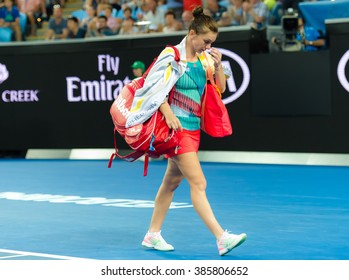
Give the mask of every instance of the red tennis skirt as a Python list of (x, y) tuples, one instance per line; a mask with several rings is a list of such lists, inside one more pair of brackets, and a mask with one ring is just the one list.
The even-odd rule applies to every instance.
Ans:
[(200, 143), (200, 130), (198, 130), (192, 131), (183, 129), (182, 131), (178, 131), (177, 134), (179, 146), (179, 148), (177, 151), (177, 153), (174, 151), (168, 154), (165, 154), (165, 158), (169, 158), (182, 154), (190, 152), (198, 152), (199, 147)]

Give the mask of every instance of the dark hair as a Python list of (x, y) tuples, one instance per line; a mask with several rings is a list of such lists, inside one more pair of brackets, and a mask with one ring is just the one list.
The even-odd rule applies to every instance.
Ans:
[(209, 32), (218, 33), (218, 25), (216, 21), (210, 16), (204, 14), (203, 9), (201, 6), (199, 6), (195, 8), (192, 12), (194, 19), (191, 23), (191, 24), (188, 31), (193, 30), (198, 34), (205, 34)]
[(79, 22), (78, 18), (74, 16), (69, 16), (67, 20), (72, 21), (78, 24)]
[(132, 9), (128, 6), (126, 6), (123, 11), (125, 12), (126, 11), (130, 11), (132, 14)]
[(169, 10), (165, 13), (165, 17), (168, 15), (172, 15), (174, 19), (175, 18), (176, 20), (176, 15), (174, 11), (173, 10)]
[(99, 14), (98, 19), (103, 19), (107, 21), (109, 19), (104, 15), (100, 15)]

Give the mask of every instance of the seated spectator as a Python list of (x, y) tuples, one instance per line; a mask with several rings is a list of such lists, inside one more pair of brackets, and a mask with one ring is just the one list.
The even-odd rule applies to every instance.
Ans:
[[(227, 13), (231, 21), (230, 20), (230, 25), (235, 26), (241, 25), (242, 23), (243, 9), (242, 5), (244, 0), (230, 0)], [(223, 14), (223, 18), (225, 16), (224, 12)], [(221, 26), (222, 26), (222, 23), (219, 22)]]
[(106, 16), (107, 20), (107, 24), (110, 29), (116, 34), (118, 33), (121, 27), (122, 19), (120, 18), (114, 17), (112, 13), (113, 11), (113, 9), (111, 5), (106, 5), (103, 11), (105, 16)]
[(64, 7), (65, 3), (65, 0), (46, 0), (46, 7), (47, 15), (47, 19), (48, 21), (51, 16), (52, 16), (53, 12), (53, 7), (56, 5), (61, 5), (59, 6)]
[(138, 9), (139, 8), (137, 4), (138, 4), (138, 2), (137, 0), (135, 1), (127, 2), (123, 4), (122, 5), (120, 10), (118, 10), (115, 16), (118, 18), (121, 18), (123, 21), (125, 18), (124, 13), (125, 9), (130, 9), (131, 11), (131, 18), (133, 18), (136, 22), (137, 20), (137, 16), (136, 12)]
[(176, 18), (176, 17), (175, 13), (171, 10), (165, 13), (165, 25), (163, 29), (163, 32), (166, 33), (172, 33), (178, 31), (183, 30), (183, 24), (179, 21)]
[(143, 1), (142, 0), (141, 4), (132, 9), (132, 17), (136, 19), (137, 21), (141, 21), (144, 20), (146, 14), (148, 13), (149, 9), (148, 5)]
[(187, 10), (183, 10), (181, 18), (182, 16), (183, 28), (184, 30), (188, 30), (190, 26), (190, 25), (194, 18), (191, 11)]
[(7, 27), (11, 29), (14, 32), (16, 41), (22, 41), (22, 34), (20, 24), (20, 16), (18, 8), (14, 5), (14, 0), (6, 0), (4, 1), (4, 5), (0, 10), (0, 27)]
[(136, 20), (131, 17), (132, 11), (130, 7), (125, 7), (123, 13), (124, 18), (122, 22), (121, 29), (120, 28), (119, 34), (135, 34), (139, 33), (139, 31), (137, 27), (135, 25)]
[(118, 11), (121, 10), (121, 1), (119, 0), (98, 0), (97, 13), (98, 16), (104, 14), (104, 11), (106, 7), (110, 6), (112, 7), (113, 15), (115, 16)]
[(149, 32), (161, 32), (165, 23), (165, 11), (157, 6), (157, 2), (154, 0), (145, 0), (145, 2), (147, 6), (148, 11), (145, 15), (143, 19), (150, 22), (148, 29)]
[(30, 35), (32, 36), (36, 36), (37, 32), (37, 16), (38, 18), (40, 13), (42, 18), (46, 18), (47, 17), (46, 6), (45, 0), (17, 0), (19, 11), (26, 14), (28, 21), (30, 25)]
[(224, 12), (227, 12), (227, 8), (226, 7), (219, 4), (218, 1), (219, 0), (206, 0), (206, 7), (209, 12), (214, 20), (217, 22), (220, 20)]
[(91, 21), (97, 21), (96, 13), (96, 9), (92, 6), (86, 6), (85, 10), (87, 15), (82, 19), (80, 23), (80, 27), (86, 30), (88, 29), (88, 26)]
[(115, 35), (117, 34), (113, 32), (107, 24), (107, 17), (104, 15), (99, 15), (98, 18), (97, 22), (91, 22), (87, 34), (88, 37), (102, 37)]
[(53, 14), (49, 21), (48, 28), (45, 37), (46, 40), (64, 39), (66, 38), (68, 33), (67, 24), (67, 19), (63, 17), (62, 9), (60, 5), (55, 5), (53, 8)]
[(74, 39), (81, 38), (85, 38), (86, 31), (87, 30), (80, 27), (79, 26), (79, 22), (78, 18), (72, 16), (67, 19), (67, 26), (68, 32), (67, 39)]
[(91, 6), (97, 11), (98, 6), (99, 2), (99, 0), (84, 0), (83, 8), (86, 9), (86, 7)]
[(219, 21), (217, 21), (218, 25), (218, 26), (223, 27), (231, 26), (232, 24), (232, 16), (227, 12), (223, 12), (223, 13)]
[(269, 14), (269, 11), (267, 6), (260, 0), (247, 0), (243, 2), (243, 23), (249, 25), (253, 28), (257, 30), (263, 29), (266, 27)]

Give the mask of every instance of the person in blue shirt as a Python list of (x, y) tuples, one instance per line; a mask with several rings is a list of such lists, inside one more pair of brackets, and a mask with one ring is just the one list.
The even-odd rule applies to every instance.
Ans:
[(298, 32), (296, 36), (297, 40), (301, 42), (303, 47), (302, 50), (305, 51), (316, 51), (325, 47), (325, 40), (324, 36), (320, 31), (309, 25), (307, 25), (302, 17), (298, 17)]
[(67, 21), (67, 20), (63, 15), (63, 11), (61, 6), (59, 5), (54, 5), (53, 10), (53, 14), (49, 21), (48, 26), (48, 28), (45, 37), (46, 40), (53, 40), (66, 39), (68, 34)]
[(293, 34), (291, 39), (285, 36), (279, 37), (281, 36), (274, 36), (271, 40), (274, 45), (278, 46), (279, 50), (286, 51), (315, 51), (320, 50), (325, 48), (326, 43), (324, 34), (320, 31), (309, 25), (305, 24), (304, 19), (300, 16), (298, 16), (298, 22), (297, 31)]
[(107, 18), (105, 15), (101, 15), (99, 16), (98, 17), (97, 22), (92, 22), (92, 23), (89, 27), (87, 34), (87, 37), (102, 37), (115, 35), (119, 34), (117, 32), (113, 32), (113, 31), (107, 24)]
[(20, 17), (19, 10), (14, 4), (13, 0), (6, 0), (4, 1), (4, 5), (0, 10), (0, 27), (6, 27), (10, 28), (14, 32), (16, 40), (17, 41), (22, 41), (22, 34), (20, 26)]
[(67, 26), (68, 32), (67, 39), (80, 39), (85, 38), (86, 33), (86, 29), (79, 27), (79, 19), (73, 16), (69, 16), (67, 20)]

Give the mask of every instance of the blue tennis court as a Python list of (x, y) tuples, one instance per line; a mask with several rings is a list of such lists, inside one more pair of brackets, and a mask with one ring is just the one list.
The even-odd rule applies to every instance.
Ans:
[(322, 260), (349, 260), (348, 234), (349, 230), (349, 168), (336, 166), (281, 165), (266, 164), (202, 163), (208, 183), (207, 193), (212, 207), (221, 225), (234, 233), (245, 232), (249, 235), (247, 241), (224, 257), (220, 257), (213, 237), (198, 217), (191, 204), (188, 185), (185, 181), (176, 192), (162, 231), (164, 238), (176, 248), (174, 252), (159, 252), (141, 247), (141, 243), (151, 217), (153, 201), (166, 166), (166, 161), (154, 161), (150, 163), (147, 177), (143, 177), (143, 161), (131, 163), (118, 160), (114, 161), (112, 168), (108, 169), (106, 160), (49, 160), (3, 159), (0, 164), (0, 259), (29, 260), (58, 259), (137, 260)]

